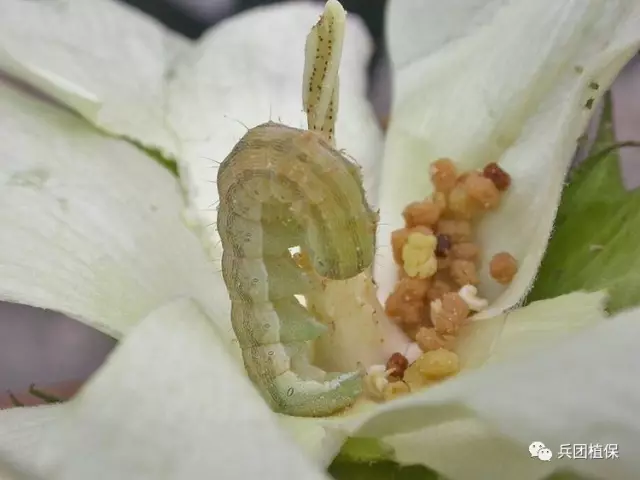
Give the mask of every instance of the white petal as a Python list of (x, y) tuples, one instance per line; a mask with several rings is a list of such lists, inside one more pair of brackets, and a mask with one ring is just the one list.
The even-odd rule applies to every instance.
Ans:
[(164, 117), (167, 72), (176, 55), (185, 46), (186, 40), (168, 31), (153, 19), (122, 3), (109, 0), (71, 0), (47, 2), (33, 2), (21, 0), (3, 0), (0, 22), (0, 69), (12, 74), (43, 91), (72, 108), (101, 128), (115, 134), (130, 137), (148, 146), (159, 148), (167, 154), (175, 156), (177, 148), (175, 136), (167, 126)]
[(0, 300), (23, 303), (59, 311), (114, 336), (125, 334), (139, 319), (158, 306), (175, 297), (186, 295), (199, 299), (221, 326), (221, 334), (230, 339), (228, 300), (222, 279), (208, 259), (196, 237), (184, 225), (181, 218), (183, 203), (177, 182), (171, 174), (136, 148), (126, 142), (102, 136), (80, 118), (54, 106), (29, 96), (6, 84), (0, 83), (0, 226)]
[(494, 302), (484, 316), (491, 317), (519, 302), (530, 286), (546, 247), (567, 168), (591, 113), (585, 106), (591, 97), (596, 102), (627, 61), (637, 52), (640, 41), (640, 4), (626, 0), (602, 2), (598, 0), (563, 2), (554, 1), (455, 0), (446, 4), (433, 0), (392, 0), (389, 6), (388, 36), (394, 68), (395, 98), (382, 169), (381, 200), (381, 226), (378, 239), (384, 261), (378, 264), (375, 273), (381, 287), (380, 296), (385, 298), (393, 286), (394, 269), (389, 248), (391, 230), (402, 226), (401, 211), (407, 203), (426, 197), (432, 190), (428, 170), (428, 163), (440, 157), (452, 157), (464, 170), (480, 168), (490, 161), (497, 161), (512, 176), (513, 182), (500, 210), (481, 222), (478, 240), (488, 257), (500, 251), (511, 252), (519, 261), (519, 274), (505, 291), (489, 278), (486, 261), (481, 271), (481, 294)]
[[(553, 472), (554, 465), (538, 461), (532, 461), (526, 449), (506, 438), (486, 419), (468, 410), (463, 400), (461, 409), (447, 407), (441, 416), (432, 415), (433, 421), (427, 426), (408, 433), (392, 435), (384, 438), (384, 442), (394, 449), (396, 460), (403, 464), (424, 464), (444, 474), (451, 479), (474, 479), (480, 476), (492, 476), (496, 478), (541, 479)], [(462, 335), (461, 363), (465, 369), (501, 362), (505, 363), (538, 353), (544, 348), (579, 331), (602, 322), (606, 296), (602, 293), (587, 294), (579, 292), (546, 301), (541, 301), (492, 319), (477, 321), (471, 324)], [(523, 377), (536, 381), (525, 370)], [(462, 457), (466, 458), (465, 462), (458, 461)]]
[(604, 292), (587, 293), (576, 292), (548, 300), (531, 303), (524, 308), (516, 309), (493, 318), (474, 321), (462, 330), (459, 337), (456, 350), (460, 355), (461, 368), (466, 369), (503, 361), (532, 354), (535, 350), (567, 336), (573, 334), (602, 321), (608, 297)]
[(342, 426), (340, 420), (317, 418), (311, 418), (295, 417), (283, 415), (278, 415), (278, 419), (282, 427), (285, 428), (294, 440), (317, 464), (324, 468), (329, 466), (342, 447), (348, 436), (349, 431)]
[[(161, 325), (151, 318), (128, 336), (124, 346), (97, 376), (88, 390), (94, 393), (96, 384), (102, 386), (96, 394), (91, 394), (90, 404), (83, 394), (77, 402), (99, 412), (112, 412), (104, 406), (112, 403), (122, 395), (128, 395), (128, 403), (120, 412), (128, 412), (129, 405), (142, 405), (126, 415), (147, 411), (145, 397), (138, 397), (145, 392), (158, 403), (177, 406), (181, 392), (186, 392), (186, 401), (205, 412), (209, 401), (227, 415), (229, 408), (214, 402), (233, 402), (246, 397), (234, 391), (219, 387), (225, 385), (231, 371), (240, 378), (243, 374), (237, 367), (218, 360), (211, 346), (199, 347), (200, 343), (212, 336), (197, 322), (189, 322), (192, 306), (188, 306), (179, 323), (169, 314)], [(442, 399), (441, 389), (434, 388), (417, 395), (425, 400), (416, 403), (419, 408), (433, 407), (418, 422), (401, 410), (400, 417), (387, 422), (382, 415), (383, 429), (376, 432), (394, 449), (396, 458), (403, 463), (425, 463), (446, 473), (473, 472), (506, 464), (508, 459), (497, 460), (494, 454), (502, 455), (506, 444), (518, 451), (509, 441), (487, 427), (485, 419), (475, 416), (457, 416), (460, 410), (446, 405), (458, 403), (468, 387), (472, 393), (477, 385), (472, 374), (467, 379), (451, 382), (459, 386), (455, 397)], [(602, 319), (602, 293), (586, 294), (578, 293), (538, 303), (504, 319), (505, 340), (499, 336), (492, 342), (496, 347), (489, 355), (489, 361), (507, 361), (525, 353), (502, 349), (501, 345), (508, 340), (509, 344), (525, 345), (530, 353), (567, 333), (565, 327), (559, 320), (568, 321), (569, 329), (575, 329), (582, 320), (584, 327)], [(300, 418), (277, 415), (279, 422), (320, 466), (327, 467), (349, 434), (359, 434), (358, 429), (365, 420), (393, 410), (400, 402), (385, 406), (364, 405), (347, 415), (324, 419)], [(78, 411), (76, 401), (63, 406), (29, 408), (0, 412), (0, 453), (17, 465), (26, 465), (34, 455), (40, 457), (43, 444), (35, 441), (44, 438), (46, 428), (62, 415), (80, 415), (76, 413), (63, 414), (63, 408)], [(530, 340), (528, 332), (537, 330), (540, 317), (546, 313), (550, 317), (544, 319), (548, 328), (556, 322), (556, 329), (549, 328), (536, 344)], [(458, 460), (461, 454), (473, 458), (473, 462), (452, 461), (453, 450)], [(109, 423), (125, 425), (136, 424), (125, 417)], [(174, 383), (186, 379), (192, 382), (183, 388), (174, 387)], [(514, 468), (522, 465), (519, 457), (513, 456)], [(579, 307), (566, 309), (572, 298)], [(211, 390), (209, 379), (214, 383), (218, 378), (218, 387)], [(162, 381), (147, 372), (153, 371), (162, 376)], [(215, 372), (204, 373), (202, 368), (213, 368)], [(167, 307), (183, 309), (184, 303)], [(141, 360), (142, 356), (148, 356), (149, 366)], [(60, 439), (60, 430), (55, 430), (55, 438)], [(477, 456), (472, 452), (484, 445)], [(171, 355), (181, 355), (179, 362)], [(112, 368), (116, 360), (121, 367)], [(157, 389), (166, 389), (165, 395)], [(405, 423), (402, 414), (409, 418)]]
[(29, 465), (33, 458), (34, 452), (40, 452), (42, 445), (42, 438), (49, 427), (63, 415), (64, 411), (68, 408), (68, 404), (59, 404), (55, 405), (46, 405), (35, 407), (13, 408), (5, 410), (0, 410), (0, 463), (5, 463), (19, 469)]
[[(213, 247), (218, 243), (218, 237), (215, 231), (217, 192), (216, 186), (217, 164), (225, 158), (246, 130), (271, 119), (298, 128), (306, 128), (306, 119), (302, 106), (302, 80), (306, 36), (322, 11), (322, 6), (315, 3), (297, 2), (281, 5), (254, 9), (225, 21), (204, 36), (179, 69), (171, 85), (170, 122), (184, 144), (180, 159), (180, 174), (189, 195), (192, 221), (204, 229), (205, 240)], [(363, 168), (370, 201), (375, 202), (381, 144), (381, 133), (366, 97), (366, 69), (371, 51), (371, 41), (364, 25), (357, 17), (349, 16), (347, 25), (340, 71), (341, 87), (336, 139), (338, 148), (344, 148)]]
[(276, 418), (226, 351), (209, 320), (192, 301), (180, 300), (154, 311), (123, 341), (103, 366), (57, 419), (43, 432), (41, 444), (32, 454), (27, 465), (44, 478), (125, 480), (206, 478), (239, 479), (259, 478), (276, 480), (321, 479), (327, 478), (318, 467), (313, 465), (281, 430)]
[(545, 462), (530, 458), (527, 447), (515, 444), (506, 438), (489, 423), (478, 418), (465, 409), (442, 408), (440, 418), (427, 427), (414, 432), (389, 436), (383, 440), (395, 450), (395, 461), (401, 464), (419, 464), (426, 465), (444, 475), (451, 480), (474, 480), (480, 478), (513, 479), (522, 480), (541, 480), (546, 478), (554, 471), (554, 462)]
[[(628, 449), (640, 442), (640, 423), (636, 414), (640, 406), (640, 390), (634, 376), (640, 365), (640, 358), (637, 354), (637, 339), (640, 332), (640, 310), (636, 309), (619, 315), (531, 355), (494, 364), (388, 406), (384, 414), (379, 413), (359, 430), (358, 435), (391, 436), (384, 439), (396, 447), (399, 459), (404, 462), (423, 461), (437, 468), (451, 479), (498, 478), (513, 478), (513, 472), (518, 472), (517, 478), (542, 479), (549, 471), (530, 459), (528, 445), (534, 441), (542, 441), (556, 456), (562, 444), (617, 444), (621, 456), (616, 460), (584, 461), (553, 458), (550, 466), (554, 471), (563, 468), (599, 478), (616, 479), (632, 478), (640, 468), (640, 459)], [(464, 458), (465, 464), (454, 461), (453, 450), (457, 459)]]
[[(365, 419), (382, 415), (382, 429), (372, 431), (373, 435), (395, 450), (394, 457), (402, 463), (410, 464), (421, 463), (439, 470), (453, 480), (480, 478), (474, 476), (478, 469), (495, 474), (496, 465), (518, 471), (523, 461), (517, 456), (504, 458), (504, 450), (507, 446), (516, 451), (523, 451), (489, 427), (486, 419), (464, 412), (466, 388), (472, 392), (477, 384), (471, 372), (464, 372), (455, 384), (459, 385), (455, 396), (442, 400), (439, 388), (430, 388), (416, 395), (420, 400), (411, 404), (431, 409), (415, 424), (414, 417), (403, 411), (387, 420), (382, 412), (393, 412), (395, 407), (401, 408), (402, 402), (383, 405), (363, 404), (342, 415), (324, 419), (313, 419), (282, 417), (282, 424), (291, 432), (298, 443), (323, 466), (327, 466), (337, 451), (336, 446), (341, 444), (347, 435), (360, 436), (370, 432), (358, 432), (359, 427)], [(579, 331), (603, 322), (606, 295), (600, 292), (592, 293), (579, 292), (536, 303), (493, 319), (476, 321), (466, 328), (461, 338), (461, 364), (467, 371), (485, 364), (509, 363), (520, 358), (533, 358), (550, 345), (556, 344)], [(534, 473), (549, 470), (543, 463), (540, 468), (528, 471)], [(470, 461), (459, 462), (464, 457)], [(493, 383), (485, 386), (492, 389)]]

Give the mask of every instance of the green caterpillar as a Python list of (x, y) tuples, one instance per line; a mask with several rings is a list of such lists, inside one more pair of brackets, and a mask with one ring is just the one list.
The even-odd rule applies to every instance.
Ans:
[(244, 365), (251, 379), (274, 411), (298, 416), (324, 416), (351, 405), (362, 390), (362, 372), (327, 373), (309, 363), (308, 343), (326, 330), (293, 295), (307, 295), (313, 288), (320, 288), (294, 260), (289, 249), (298, 246), (307, 254), (316, 273), (325, 278), (339, 280), (354, 277), (371, 266), (374, 256), (374, 239), (377, 215), (367, 204), (358, 168), (317, 133), (270, 122), (249, 130), (219, 167), (217, 181), (220, 202), (217, 224), (223, 248), (222, 271), (231, 301), (231, 322), (243, 353)]
[[(328, 373), (312, 365), (309, 359), (309, 343), (322, 335), (330, 324), (373, 317), (380, 309), (369, 273), (373, 261), (377, 213), (372, 210), (366, 200), (359, 168), (334, 147), (334, 130), (338, 108), (339, 69), (347, 14), (337, 0), (329, 0), (320, 19), (312, 28), (306, 40), (302, 95), (309, 131), (269, 122), (250, 129), (220, 165), (217, 178), (219, 205), (217, 224), (223, 249), (222, 271), (231, 301), (231, 322), (243, 354), (244, 365), (251, 379), (273, 410), (295, 416), (325, 416), (352, 405), (361, 392), (364, 372), (355, 365), (346, 373)], [(333, 301), (326, 297), (325, 289), (335, 291), (328, 281), (354, 279), (346, 289), (341, 304), (350, 319), (337, 319), (334, 308), (327, 312), (326, 305)], [(302, 269), (289, 252), (292, 247), (299, 247), (309, 264)], [(315, 312), (315, 318), (294, 296), (303, 294)]]

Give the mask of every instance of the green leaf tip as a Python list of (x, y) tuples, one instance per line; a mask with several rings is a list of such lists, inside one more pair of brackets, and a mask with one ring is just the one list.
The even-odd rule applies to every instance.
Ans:
[(433, 471), (421, 465), (402, 466), (391, 461), (383, 461), (371, 463), (360, 463), (340, 461), (335, 461), (329, 468), (329, 473), (335, 480), (439, 480), (444, 478)]
[(394, 460), (394, 449), (379, 439), (373, 438), (351, 437), (344, 444), (336, 461), (351, 461), (363, 463), (369, 463), (374, 461), (387, 460)]
[(619, 163), (619, 152), (621, 148), (640, 148), (640, 142), (628, 141), (616, 143), (612, 120), (613, 105), (608, 94), (604, 98), (604, 107), (598, 134), (590, 155), (571, 175), (558, 210), (555, 228), (533, 289), (528, 297), (527, 302), (549, 298), (579, 290), (593, 291), (606, 290), (611, 294), (607, 310), (612, 313), (640, 304), (640, 243), (637, 238), (640, 227), (640, 190), (626, 191), (622, 181)]

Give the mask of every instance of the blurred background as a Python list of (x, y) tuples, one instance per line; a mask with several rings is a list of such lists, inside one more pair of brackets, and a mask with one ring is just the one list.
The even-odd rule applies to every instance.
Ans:
[[(281, 3), (282, 0), (123, 0), (124, 2), (134, 6), (156, 18), (170, 28), (190, 38), (198, 38), (206, 29), (227, 17), (257, 6)], [(366, 22), (372, 35), (378, 44), (382, 43), (384, 8), (387, 0), (343, 0), (342, 4), (347, 11), (357, 14)], [(321, 0), (315, 0), (319, 3), (325, 3)]]
[[(121, 0), (136, 7), (159, 20), (169, 28), (179, 32), (190, 38), (196, 39), (207, 29), (229, 16), (236, 14), (253, 7), (282, 3), (283, 0)], [(386, 118), (389, 107), (389, 90), (388, 67), (383, 48), (384, 38), (384, 13), (387, 0), (341, 0), (341, 4), (349, 12), (357, 15), (364, 20), (375, 43), (375, 49), (369, 70), (371, 76), (370, 91), (370, 97), (376, 111), (380, 117)], [(326, 0), (311, 0), (323, 5)]]
[[(0, 397), (8, 390), (24, 393), (32, 383), (41, 386), (48, 386), (54, 383), (84, 379), (98, 367), (115, 344), (114, 340), (62, 315), (19, 305), (0, 303)], [(257, 6), (281, 3), (277, 0), (122, 0), (156, 18), (168, 27), (190, 38), (198, 38), (204, 31), (227, 17)], [(364, 20), (375, 42), (376, 50), (370, 65), (370, 98), (381, 119), (387, 119), (390, 101), (389, 71), (383, 48), (385, 0), (340, 0), (346, 9)], [(640, 62), (637, 57), (625, 70), (613, 87), (614, 118), (618, 140), (637, 138), (640, 131)], [(630, 189), (640, 185), (640, 149), (623, 149), (621, 162), (625, 183)]]

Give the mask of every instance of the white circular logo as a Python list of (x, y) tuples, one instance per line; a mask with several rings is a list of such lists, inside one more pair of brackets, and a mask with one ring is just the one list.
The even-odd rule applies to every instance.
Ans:
[(545, 447), (546, 448), (541, 448), (538, 453), (538, 458), (543, 461), (550, 461), (553, 456), (551, 450)]
[(542, 442), (537, 441), (530, 443), (529, 450), (531, 457), (540, 459), (542, 461), (549, 461), (552, 459), (553, 455), (552, 451), (545, 446)]
[(537, 457), (540, 450), (540, 449), (545, 448), (545, 445), (541, 442), (536, 442), (538, 441), (531, 443), (529, 447), (529, 451), (531, 455), (531, 457)]

